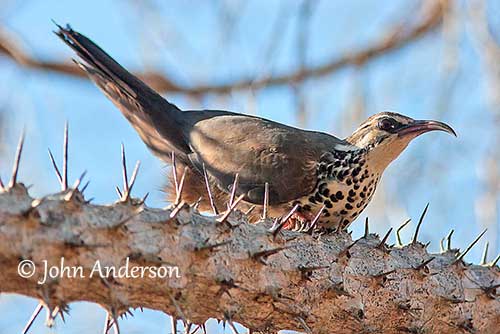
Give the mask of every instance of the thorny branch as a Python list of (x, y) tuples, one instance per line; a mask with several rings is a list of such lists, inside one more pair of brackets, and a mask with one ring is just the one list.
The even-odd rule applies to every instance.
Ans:
[[(218, 94), (225, 94), (235, 90), (257, 89), (282, 85), (297, 84), (307, 79), (321, 78), (347, 66), (354, 65), (358, 66), (378, 57), (397, 50), (433, 31), (440, 26), (444, 14), (448, 6), (448, 0), (438, 0), (440, 1), (422, 2), (428, 7), (423, 10), (422, 17), (416, 20), (406, 18), (401, 23), (390, 29), (377, 41), (365, 48), (353, 52), (349, 51), (338, 57), (334, 57), (322, 64), (303, 67), (289, 73), (260, 78), (241, 79), (221, 84), (216, 84), (184, 86), (176, 83), (171, 79), (159, 72), (153, 72), (133, 73), (160, 92), (177, 93), (182, 93), (190, 95), (200, 95), (213, 93)], [(0, 53), (12, 59), (20, 65), (29, 68), (79, 77), (87, 77), (75, 64), (50, 61), (39, 60), (21, 46), (21, 38), (4, 30), (0, 30)], [(408, 28), (407, 22), (416, 22)]]
[[(209, 317), (224, 320), (231, 326), (236, 321), (253, 330), (271, 333), (286, 329), (315, 333), (493, 333), (500, 327), (500, 270), (496, 265), (498, 257), (491, 263), (472, 265), (464, 263), (464, 256), (479, 241), (479, 236), (462, 252), (448, 248), (437, 254), (429, 254), (424, 245), (417, 241), (417, 230), (410, 244), (393, 247), (385, 244), (388, 234), (382, 238), (370, 232), (366, 221), (366, 235), (354, 241), (347, 232), (325, 235), (311, 234), (273, 229), (269, 219), (254, 225), (247, 222), (245, 215), (236, 209), (241, 195), (220, 215), (211, 218), (200, 214), (194, 205), (187, 205), (182, 201), (165, 210), (148, 208), (143, 201), (122, 196), (131, 190), (135, 176), (129, 182), (123, 153), (124, 188), (117, 203), (107, 206), (88, 204), (79, 188), (81, 177), (72, 187), (55, 194), (36, 199), (31, 197), (24, 186), (16, 181), (22, 149), (20, 144), (10, 182), (0, 188), (0, 292), (17, 293), (37, 298), (48, 311), (49, 321), (68, 312), (68, 303), (85, 300), (98, 303), (108, 311), (106, 330), (114, 326), (118, 332), (120, 318), (137, 308), (149, 308), (163, 311), (190, 324), (203, 324)], [(128, 261), (129, 267), (178, 268), (179, 276), (163, 279), (147, 277), (88, 276), (98, 259), (102, 266), (120, 268)], [(84, 277), (50, 277), (42, 284), (44, 274), (42, 269), (27, 279), (18, 274), (19, 261), (30, 260), (40, 269), (46, 260), (49, 266), (58, 266), (64, 257), (67, 266), (83, 267)], [(26, 328), (41, 311), (38, 306)], [(182, 188), (179, 183), (178, 197), (182, 199)], [(424, 217), (423, 213), (418, 224), (421, 229)]]

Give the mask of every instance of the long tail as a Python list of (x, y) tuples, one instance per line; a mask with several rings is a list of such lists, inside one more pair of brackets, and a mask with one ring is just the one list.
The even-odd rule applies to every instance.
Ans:
[(59, 30), (55, 33), (76, 52), (83, 62), (74, 61), (80, 66), (105, 94), (120, 110), (133, 126), (150, 149), (164, 160), (168, 160), (172, 151), (182, 155), (188, 154), (190, 150), (184, 138), (183, 130), (183, 112), (177, 107), (167, 101), (143, 82), (125, 69), (90, 39), (68, 27), (64, 28), (58, 25)]

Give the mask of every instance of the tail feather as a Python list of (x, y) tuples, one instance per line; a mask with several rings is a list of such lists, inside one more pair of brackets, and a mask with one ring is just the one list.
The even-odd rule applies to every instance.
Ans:
[(82, 61), (75, 61), (89, 76), (106, 95), (121, 111), (133, 126), (150, 149), (164, 160), (168, 160), (172, 151), (176, 152), (180, 159), (191, 152), (185, 140), (183, 129), (183, 112), (177, 107), (170, 103), (139, 79), (124, 68), (90, 39), (67, 26), (66, 28), (57, 25), (59, 29), (56, 33), (64, 42), (74, 50)]

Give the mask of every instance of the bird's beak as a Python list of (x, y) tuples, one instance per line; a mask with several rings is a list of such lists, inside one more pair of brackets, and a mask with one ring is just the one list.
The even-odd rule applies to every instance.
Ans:
[(417, 136), (430, 131), (436, 131), (434, 130), (443, 131), (453, 135), (457, 137), (456, 132), (448, 125), (442, 122), (431, 120), (416, 120), (402, 128), (398, 132), (398, 136), (403, 137), (401, 136), (413, 135)]

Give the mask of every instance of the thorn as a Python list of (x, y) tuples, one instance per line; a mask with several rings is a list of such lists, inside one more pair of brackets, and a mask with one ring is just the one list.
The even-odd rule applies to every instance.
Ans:
[(453, 263), (454, 264), (460, 262), (465, 256), (473, 247), (480, 239), (486, 232), (487, 230), (486, 228), (466, 249)]
[(62, 189), (63, 185), (63, 182), (62, 177), (56, 163), (54, 158), (50, 149), (48, 149), (49, 158), (50, 158), (52, 164), (60, 185), (62, 190), (64, 191), (66, 189)]
[(482, 287), (482, 289), (487, 296), (493, 299), (497, 299), (495, 298), (499, 295), (496, 293), (496, 289), (500, 288), (500, 284), (494, 284), (496, 285), (491, 285), (487, 287)]
[(87, 181), (86, 183), (80, 191), (83, 195), (84, 192), (87, 188), (90, 182), (91, 181)]
[(365, 227), (363, 239), (364, 238), (366, 239), (369, 235), (369, 219), (370, 218), (366, 217), (365, 222)]
[(143, 212), (143, 208), (137, 208), (134, 212), (114, 225), (109, 228), (113, 229), (117, 229), (121, 227), (128, 222)]
[(314, 271), (323, 269), (330, 268), (330, 266), (313, 266), (307, 267), (303, 266), (299, 266), (298, 269), (301, 273), (305, 274), (306, 273), (310, 273)]
[(279, 247), (257, 252), (251, 255), (252, 258), (264, 264), (267, 264), (262, 260), (264, 259), (271, 255), (278, 253), (286, 249), (290, 248), (290, 246), (282, 246), (284, 247)]
[(228, 207), (231, 207), (235, 198), (236, 191), (237, 185), (238, 187), (239, 173), (236, 173), (234, 179), (233, 185), (232, 186), (230, 198), (229, 202)]
[(55, 319), (57, 315), (59, 312), (59, 306), (55, 306), (54, 309), (50, 310), (50, 307), (47, 311), (46, 318), (46, 326), (49, 327), (49, 328), (54, 326)]
[(315, 230), (320, 217), (323, 211), (326, 207), (327, 206), (323, 205), (315, 216), (311, 222), (309, 229), (305, 233), (312, 234), (314, 230)]
[(276, 227), (276, 228), (272, 230), (273, 237), (275, 238), (277, 235), (288, 221), (293, 214), (295, 213), (299, 206), (297, 203), (286, 216), (280, 220), (280, 222)]
[(412, 244), (416, 244), (418, 241), (418, 236), (420, 227), (425, 217), (425, 215), (428, 209), (429, 205), (429, 203), (428, 202), (422, 213), (419, 220), (418, 224), (417, 224), (414, 236), (412, 240)]
[(182, 311), (179, 305), (173, 296), (167, 291), (167, 293), (178, 314), (181, 316), (181, 319), (187, 319), (183, 312)]
[(172, 211), (169, 218), (174, 219), (180, 211), (185, 205), (186, 204), (185, 201), (181, 201)]
[(199, 206), (203, 198), (201, 195), (194, 203), (190, 205), (191, 208), (196, 211), (199, 211)]
[(192, 328), (192, 323), (190, 322), (188, 322), (186, 327), (185, 330), (185, 334), (190, 334), (191, 326)]
[[(127, 195), (127, 194), (129, 191), (128, 179), (126, 162), (126, 158), (124, 145), (125, 144), (121, 143), (121, 152), (122, 168), (123, 188), (123, 195)], [(119, 199), (123, 201), (124, 199), (124, 197), (123, 197)]]
[(109, 312), (107, 312), (106, 317), (105, 323), (103, 331), (103, 334), (108, 334), (109, 330), (111, 326), (111, 318), (109, 314)]
[(440, 239), (440, 253), (444, 253), (446, 251), (445, 247), (444, 242), (446, 238), (447, 237), (444, 237)]
[(253, 205), (245, 212), (245, 215), (249, 215), (256, 207), (257, 206)]
[(218, 209), (216, 207), (211, 190), (207, 172), (206, 169), (204, 162), (202, 165), (205, 184), (207, 191), (211, 207), (215, 215), (218, 215), (219, 213)]
[(400, 233), (403, 228), (411, 222), (411, 219), (409, 219), (407, 220), (397, 228), (396, 233), (396, 237), (398, 246), (403, 246), (403, 244)]
[(84, 171), (81, 175), (75, 182), (70, 192), (65, 196), (65, 200), (69, 201), (72, 200), (75, 194), (78, 190), (79, 185), (80, 187), (81, 182), (86, 174), (87, 172), (88, 171)]
[(416, 270), (420, 270), (422, 269), (435, 259), (435, 257), (434, 256), (424, 261), (419, 265), (416, 267), (413, 268)]
[(184, 185), (185, 177), (188, 169), (187, 165), (184, 169), (178, 188), (176, 191), (176, 199), (174, 203), (175, 204), (181, 203), (180, 202), (182, 198), (182, 193)]
[(447, 240), (447, 251), (450, 251), (451, 249), (451, 239), (454, 232), (454, 229), (451, 229), (449, 233), (446, 238)]
[(32, 325), (36, 319), (43, 308), (43, 304), (40, 302), (35, 309), (32, 314), (30, 318), (24, 328), (22, 332), (22, 334), (27, 334)]
[(173, 150), (171, 154), (172, 167), (172, 171), (174, 180), (174, 184), (176, 192), (177, 195), (178, 187), (178, 181), (176, 163), (175, 153)]
[(264, 198), (263, 209), (262, 218), (263, 220), (267, 219), (268, 208), (269, 204), (269, 184), (267, 181), (265, 184)]
[(304, 319), (300, 317), (295, 318), (297, 319), (297, 320), (301, 325), (306, 332), (306, 333), (311, 334), (312, 334), (312, 330), (310, 328), (306, 323)]
[(226, 314), (224, 314), (227, 322), (229, 323), (229, 325), (231, 328), (233, 334), (239, 334), (239, 333), (236, 328), (232, 320), (231, 321), (231, 317), (227, 312), (223, 312)]
[(217, 219), (218, 224), (219, 223), (222, 223), (226, 221), (226, 220), (242, 199), (244, 198), (245, 194), (241, 194), (233, 203), (224, 214), (221, 218)]
[(382, 278), (386, 278), (386, 276), (387, 276), (397, 271), (395, 270), (397, 269), (394, 269), (374, 275), (372, 277), (377, 279)]
[(20, 161), (23, 147), (24, 143), (24, 139), (25, 135), (23, 130), (20, 137), (17, 148), (16, 152), (13, 166), (11, 179), (9, 183), (8, 188), (10, 188), (14, 187), (17, 182), (17, 179)]
[(485, 265), (487, 264), (487, 258), (488, 254), (489, 242), (486, 242), (485, 245), (482, 256), (482, 259), (480, 264), (484, 266)]
[(384, 248), (387, 240), (391, 233), (393, 229), (392, 227), (391, 227), (383, 238), (377, 246), (377, 248), (382, 249)]
[(357, 239), (354, 241), (343, 250), (340, 252), (339, 253), (337, 257), (339, 258), (345, 255), (347, 255), (349, 250), (361, 240), (361, 238), (359, 239)]
[(68, 137), (69, 127), (68, 122), (65, 123), (64, 133), (63, 154), (63, 161), (62, 182), (62, 191), (67, 190), (68, 186), (68, 151), (69, 135)]
[(120, 331), (117, 317), (115, 313), (116, 312), (113, 312), (112, 317), (111, 327), (115, 328), (114, 329), (114, 334), (120, 334)]
[(144, 204), (149, 195), (149, 192), (147, 192), (140, 201), (139, 204), (140, 205)]
[(500, 260), (500, 253), (490, 264), (489, 266), (492, 267), (496, 266), (496, 265)]
[(213, 244), (207, 244), (200, 247), (195, 247), (195, 251), (198, 251), (211, 250), (216, 248), (222, 246), (232, 243), (232, 240), (228, 240)]
[(118, 186), (116, 186), (115, 189), (119, 197), (119, 200), (121, 200), (122, 196), (123, 196), (121, 191), (120, 190)]
[(77, 190), (79, 187), (81, 183), (87, 172), (88, 171), (84, 171), (80, 176), (75, 182), (72, 188), (75, 190)]
[(138, 172), (140, 166), (140, 162), (139, 160), (137, 161), (132, 174), (129, 185), (129, 188), (125, 195), (125, 201), (129, 199), (134, 185), (135, 183)]
[(172, 334), (177, 334), (177, 318), (173, 316), (171, 316), (171, 324)]
[(65, 322), (65, 318), (64, 314), (66, 311), (69, 315), (69, 307), (66, 305), (62, 305), (58, 307), (54, 310), (57, 310), (56, 314), (55, 313), (54, 317), (58, 315), (57, 314), (59, 314), (64, 324)]

